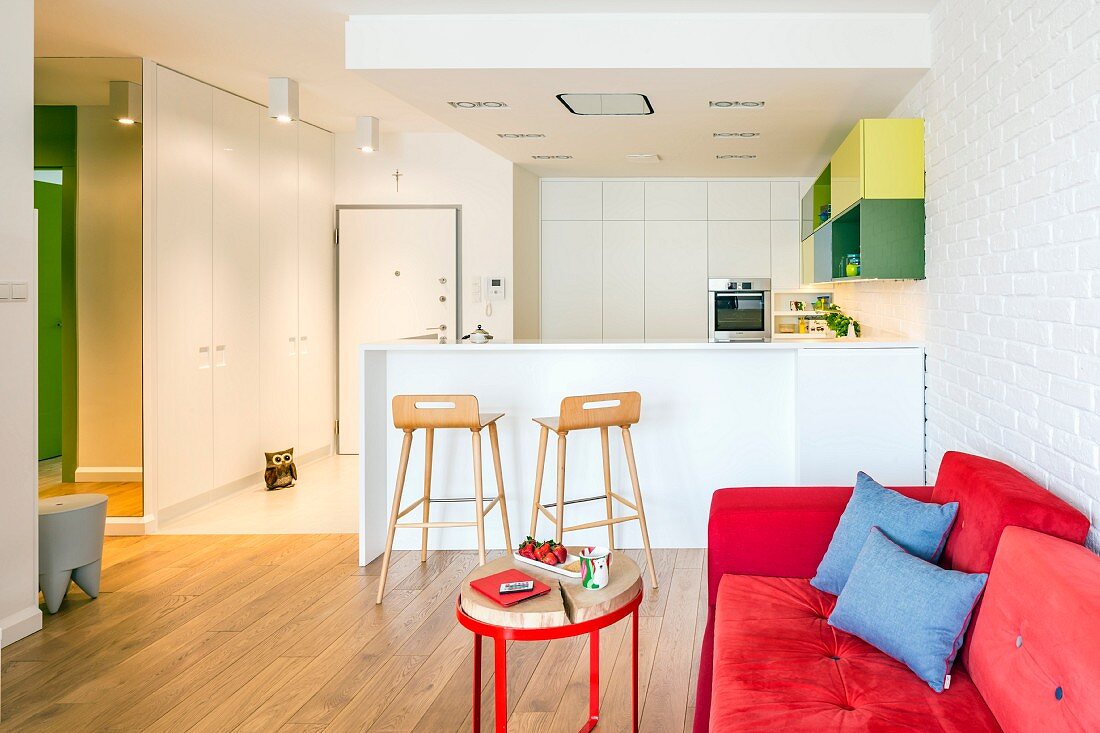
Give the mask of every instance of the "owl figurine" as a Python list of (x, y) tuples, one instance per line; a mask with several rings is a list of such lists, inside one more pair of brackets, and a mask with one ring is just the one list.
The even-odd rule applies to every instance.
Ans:
[(273, 453), (265, 453), (266, 459), (266, 467), (264, 473), (264, 478), (268, 491), (277, 490), (293, 486), (297, 478), (297, 472), (293, 457), (293, 448)]

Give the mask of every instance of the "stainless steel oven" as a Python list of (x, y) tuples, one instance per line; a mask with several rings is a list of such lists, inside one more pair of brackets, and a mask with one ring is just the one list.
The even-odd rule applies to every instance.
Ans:
[(711, 342), (770, 341), (772, 334), (771, 280), (766, 278), (748, 279), (729, 278), (715, 279), (708, 279), (709, 301), (709, 338)]

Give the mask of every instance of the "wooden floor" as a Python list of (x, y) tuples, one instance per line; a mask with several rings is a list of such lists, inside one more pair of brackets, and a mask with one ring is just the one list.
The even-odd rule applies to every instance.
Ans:
[[(343, 731), (470, 731), (472, 636), (454, 619), (454, 598), (460, 581), (476, 564), (476, 552), (433, 552), (422, 565), (418, 553), (396, 553), (385, 603), (375, 607), (378, 563), (359, 569), (354, 535), (156, 536), (107, 538), (101, 597), (92, 601), (74, 586), (58, 615), (46, 616), (42, 631), (2, 650), (2, 731), (282, 731), (286, 733), (337, 733)], [(643, 731), (658, 733), (690, 730), (706, 598), (703, 550), (654, 550), (661, 590), (646, 589), (640, 620), (640, 680)], [(509, 731), (575, 732), (587, 716), (587, 641), (570, 639), (551, 642), (513, 643), (509, 652)], [(629, 618), (601, 632), (602, 721), (596, 731), (629, 731), (629, 623)], [(491, 647), (483, 653), (483, 731), (493, 731)], [(644, 568), (642, 553), (627, 551)]]
[(39, 471), (38, 494), (40, 499), (79, 493), (96, 493), (108, 495), (108, 516), (129, 517), (139, 517), (143, 515), (143, 482), (97, 482), (63, 483), (61, 479), (61, 457), (39, 461)]

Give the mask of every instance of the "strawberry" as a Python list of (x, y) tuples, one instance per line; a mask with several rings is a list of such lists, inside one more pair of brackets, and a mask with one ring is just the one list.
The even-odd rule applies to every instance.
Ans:
[(536, 542), (532, 537), (528, 536), (520, 545), (518, 549), (518, 553), (525, 556), (529, 553), (533, 557), (534, 553), (534, 549), (536, 546)]
[(540, 558), (541, 562), (548, 565), (553, 566), (559, 564), (556, 554), (552, 550), (547, 552), (544, 556)]
[(552, 555), (552, 541), (547, 541), (538, 545), (535, 549), (535, 555), (537, 559), (544, 562), (547, 555)]
[(563, 545), (559, 544), (555, 544), (552, 549), (555, 556), (559, 564), (566, 562), (568, 555), (568, 549)]
[(525, 545), (522, 545), (518, 551), (518, 554), (523, 557), (534, 560), (537, 559), (531, 546)]

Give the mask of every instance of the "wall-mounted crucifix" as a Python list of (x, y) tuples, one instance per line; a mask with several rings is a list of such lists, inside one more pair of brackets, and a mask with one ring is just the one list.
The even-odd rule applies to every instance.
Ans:
[(395, 180), (395, 190), (399, 193), (400, 177), (404, 176), (399, 170), (395, 170), (392, 176)]

